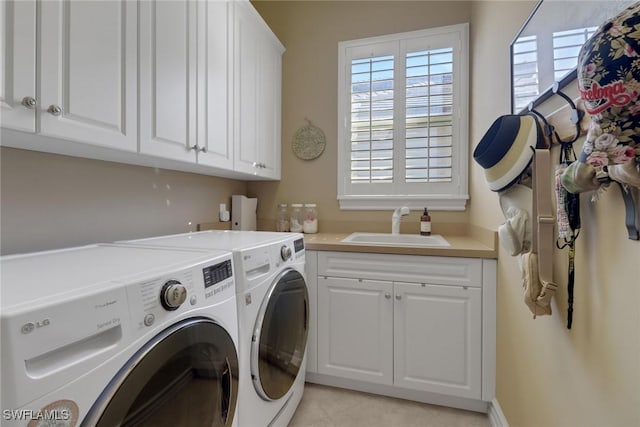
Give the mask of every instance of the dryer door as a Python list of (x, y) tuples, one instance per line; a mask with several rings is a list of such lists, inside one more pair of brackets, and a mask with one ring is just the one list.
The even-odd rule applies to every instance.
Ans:
[(223, 327), (208, 319), (194, 318), (177, 323), (156, 336), (134, 355), (109, 384), (83, 421), (82, 426), (147, 426), (151, 427), (172, 426), (231, 426), (236, 408), (238, 378), (238, 361), (236, 349), (232, 339)]
[(302, 367), (306, 346), (308, 331), (309, 307), (309, 299), (306, 283), (302, 275), (294, 269), (286, 269), (278, 276), (269, 290), (263, 302), (258, 315), (253, 335), (256, 339), (252, 342), (251, 357), (251, 370), (253, 382), (257, 392), (264, 400), (275, 400), (281, 398), (289, 391)]

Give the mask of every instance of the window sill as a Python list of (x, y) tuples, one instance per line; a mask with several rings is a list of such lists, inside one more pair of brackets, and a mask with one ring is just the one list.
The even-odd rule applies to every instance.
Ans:
[(464, 195), (448, 197), (436, 196), (405, 196), (400, 195), (396, 196), (339, 196), (338, 198), (341, 210), (391, 210), (401, 206), (406, 206), (412, 209), (421, 209), (427, 206), (430, 211), (464, 211), (466, 208), (466, 203), (469, 198), (469, 195)]

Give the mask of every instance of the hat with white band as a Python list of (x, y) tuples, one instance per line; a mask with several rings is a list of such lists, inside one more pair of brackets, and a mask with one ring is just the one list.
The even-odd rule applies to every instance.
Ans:
[(485, 177), (491, 190), (497, 192), (505, 190), (515, 184), (532, 162), (535, 148), (539, 145), (541, 138), (540, 128), (536, 118), (532, 115), (505, 115), (500, 117), (494, 122), (478, 144), (473, 154), (474, 160), (485, 169)]

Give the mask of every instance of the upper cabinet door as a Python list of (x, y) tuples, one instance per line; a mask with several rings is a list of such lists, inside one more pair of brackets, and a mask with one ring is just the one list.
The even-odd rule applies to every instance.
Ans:
[(0, 126), (25, 131), (34, 132), (37, 100), (36, 89), (36, 0), (13, 1), (0, 1), (0, 47), (1, 51), (0, 86)]
[(41, 95), (39, 103), (40, 132), (44, 135), (58, 137), (101, 146), (133, 151), (137, 150), (137, 3), (128, 1), (82, 1), (59, 0), (40, 2), (41, 12), (41, 76)]
[(260, 50), (261, 63), (259, 67), (260, 71), (259, 76), (260, 80), (258, 98), (260, 103), (258, 113), (258, 158), (262, 165), (261, 175), (267, 178), (280, 179), (281, 164), (281, 94), (282, 88), (281, 81), (282, 72), (281, 68), (282, 60), (282, 47), (267, 38), (262, 43)]
[(281, 57), (284, 51), (283, 47), (249, 2), (235, 2), (234, 37), (234, 135), (235, 147), (234, 168), (238, 171), (253, 174), (258, 177), (280, 179), (281, 75)]
[(229, 121), (232, 116), (231, 90), (232, 86), (230, 54), (232, 48), (230, 28), (231, 20), (231, 6), (227, 1), (198, 1), (198, 88), (197, 92), (198, 106), (198, 163), (202, 165), (231, 169), (233, 168), (233, 141), (230, 136), (232, 125)]
[(171, 159), (192, 162), (196, 162), (197, 145), (196, 122), (197, 58), (196, 36), (196, 1), (178, 1), (154, 0), (140, 2), (140, 152)]

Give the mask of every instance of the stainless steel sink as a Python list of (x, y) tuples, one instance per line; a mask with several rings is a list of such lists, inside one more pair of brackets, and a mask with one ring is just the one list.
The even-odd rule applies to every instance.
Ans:
[(356, 244), (391, 246), (426, 247), (447, 247), (451, 245), (440, 235), (432, 235), (428, 236), (405, 234), (373, 233), (355, 232), (342, 240), (342, 242)]

